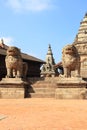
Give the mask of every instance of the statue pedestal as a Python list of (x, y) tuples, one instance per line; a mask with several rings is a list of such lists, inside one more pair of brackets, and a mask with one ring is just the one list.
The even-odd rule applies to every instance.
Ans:
[(0, 98), (4, 98), (8, 99), (6, 98), (12, 99), (21, 98), (25, 98), (26, 96), (26, 94), (27, 84), (28, 86), (27, 82), (24, 81), (20, 78), (3, 78), (1, 82), (0, 83)]
[(82, 80), (82, 78), (60, 78), (60, 79), (57, 83), (58, 88), (56, 89), (55, 94), (55, 98), (58, 99), (87, 99), (87, 81)]

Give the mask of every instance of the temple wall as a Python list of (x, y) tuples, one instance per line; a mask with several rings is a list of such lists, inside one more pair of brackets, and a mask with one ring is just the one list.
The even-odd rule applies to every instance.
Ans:
[(80, 56), (81, 62), (82, 60), (81, 64), (80, 73), (81, 73), (81, 77), (86, 78), (87, 78), (87, 55), (82, 55), (84, 56)]
[(0, 88), (0, 98), (4, 99), (8, 99), (6, 98), (11, 99), (16, 98), (14, 99), (20, 98), (24, 98), (24, 88), (15, 88), (15, 85), (12, 89), (11, 85), (8, 89), (7, 86), (2, 87), (1, 85)]
[(55, 98), (58, 99), (87, 99), (87, 92), (86, 94), (87, 89), (85, 88), (75, 88), (69, 87), (71, 88), (67, 87), (69, 88), (57, 88), (55, 92)]

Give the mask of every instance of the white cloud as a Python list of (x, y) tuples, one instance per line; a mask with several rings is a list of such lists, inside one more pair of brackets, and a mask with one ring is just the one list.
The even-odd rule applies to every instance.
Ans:
[(9, 46), (11, 46), (12, 45), (14, 41), (12, 37), (2, 37), (4, 38), (0, 38), (0, 40), (3, 39), (4, 43), (5, 44)]
[(15, 9), (13, 10), (17, 12), (26, 11), (40, 11), (45, 10), (50, 8), (52, 4), (52, 0), (7, 0), (7, 5), (9, 6), (13, 9)]

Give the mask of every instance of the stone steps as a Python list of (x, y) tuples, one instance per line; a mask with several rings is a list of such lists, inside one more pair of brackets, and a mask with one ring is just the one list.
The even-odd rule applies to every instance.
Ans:
[(28, 88), (28, 97), (37, 98), (54, 98), (55, 96), (55, 90), (57, 87), (57, 83), (56, 85), (57, 81), (56, 83), (57, 79), (55, 78), (49, 77), (51, 78), (44, 78), (46, 79), (40, 78), (42, 79), (38, 78), (40, 79), (35, 78), (34, 80), (34, 78), (30, 78), (29, 80), (31, 84), (31, 87)]
[(54, 98), (55, 96), (55, 89), (53, 88), (29, 88), (28, 91), (28, 95), (29, 97), (38, 98)]
[(30, 93), (29, 97), (34, 98), (54, 98), (55, 97), (55, 93)]

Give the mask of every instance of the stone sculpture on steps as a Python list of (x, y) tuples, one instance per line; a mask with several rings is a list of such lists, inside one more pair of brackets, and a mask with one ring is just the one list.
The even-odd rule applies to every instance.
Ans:
[(71, 44), (72, 45), (68, 44), (70, 45), (66, 45), (63, 49), (62, 54), (62, 61), (64, 72), (64, 77), (71, 77), (71, 72), (74, 71), (74, 75), (72, 76), (77, 77), (81, 76), (80, 75), (80, 58), (78, 54), (77, 50), (75, 46)]
[(21, 54), (20, 49), (16, 47), (10, 46), (7, 50), (7, 55), (5, 59), (6, 65), (7, 73), (6, 77), (9, 78), (14, 78), (12, 77), (17, 78), (21, 78), (26, 77), (27, 71), (28, 67), (27, 69), (27, 64), (23, 62)]

